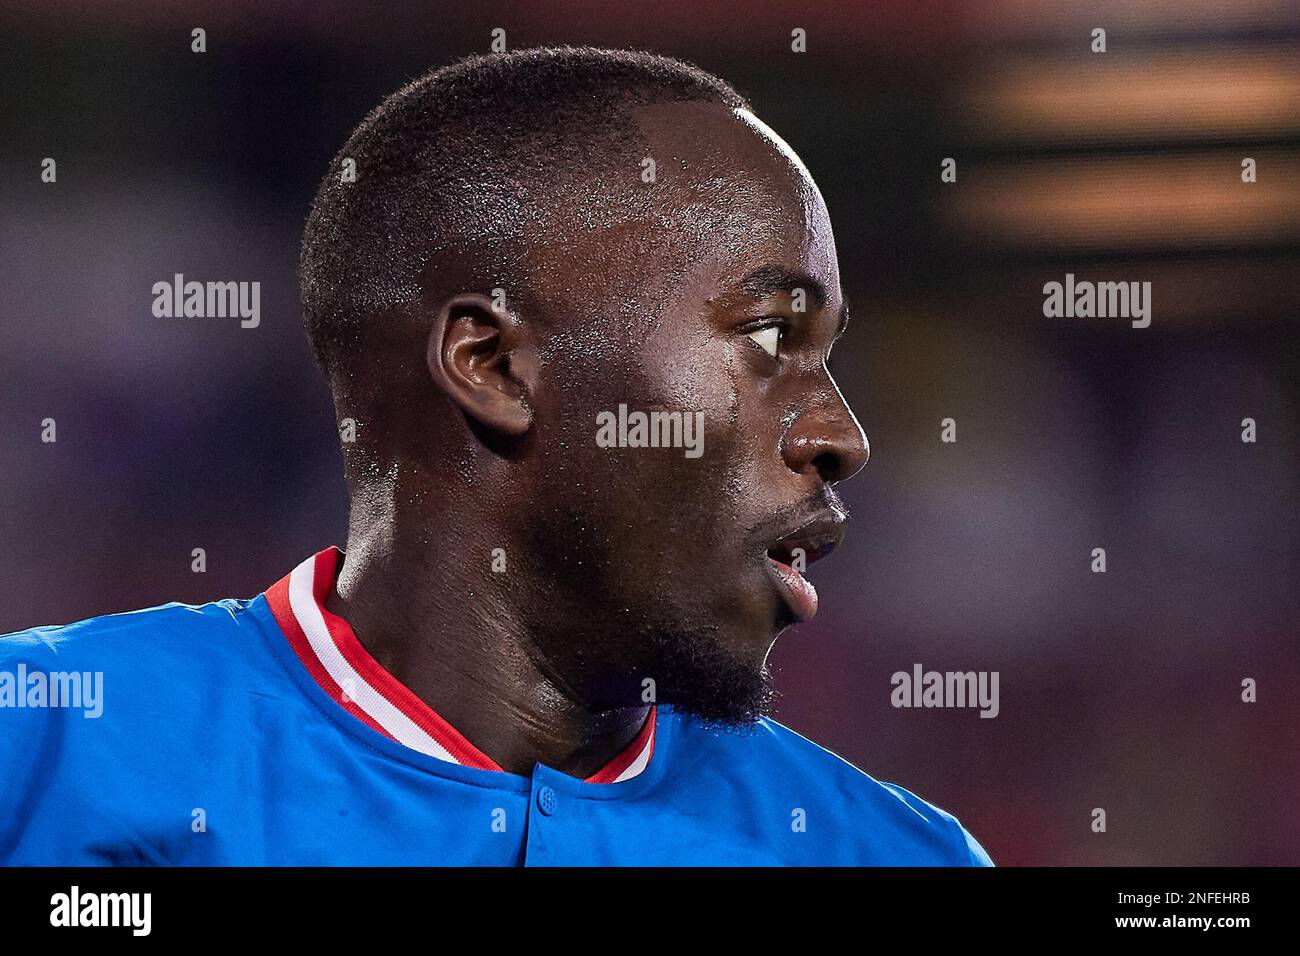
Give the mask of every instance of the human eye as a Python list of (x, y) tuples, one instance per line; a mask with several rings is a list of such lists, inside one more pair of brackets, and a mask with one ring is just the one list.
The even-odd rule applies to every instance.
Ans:
[(747, 330), (745, 334), (758, 345), (770, 356), (774, 358), (778, 358), (781, 344), (784, 340), (786, 332), (786, 325), (784, 321), (776, 320), (765, 320), (764, 323)]

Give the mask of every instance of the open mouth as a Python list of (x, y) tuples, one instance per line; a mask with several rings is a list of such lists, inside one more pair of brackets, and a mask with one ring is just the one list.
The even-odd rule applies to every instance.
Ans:
[(817, 613), (818, 597), (815, 587), (803, 574), (809, 566), (832, 552), (842, 540), (845, 520), (843, 514), (836, 512), (821, 516), (780, 539), (767, 549), (767, 558), (786, 604), (798, 622), (809, 621)]

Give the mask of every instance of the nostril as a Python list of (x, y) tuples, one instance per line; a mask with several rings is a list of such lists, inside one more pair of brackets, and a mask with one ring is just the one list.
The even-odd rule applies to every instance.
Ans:
[(833, 452), (824, 452), (814, 457), (811, 463), (823, 481), (830, 482), (837, 480), (841, 469), (841, 461), (839, 456)]

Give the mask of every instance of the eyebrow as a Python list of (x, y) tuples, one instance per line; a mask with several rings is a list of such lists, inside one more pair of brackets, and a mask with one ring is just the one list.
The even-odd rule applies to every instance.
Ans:
[[(782, 293), (790, 295), (797, 289), (803, 289), (817, 309), (824, 308), (827, 297), (826, 289), (819, 280), (804, 272), (777, 265), (764, 265), (749, 272), (741, 280), (740, 287), (745, 294), (755, 298)], [(839, 338), (848, 326), (849, 314), (847, 298), (843, 296), (835, 337)]]

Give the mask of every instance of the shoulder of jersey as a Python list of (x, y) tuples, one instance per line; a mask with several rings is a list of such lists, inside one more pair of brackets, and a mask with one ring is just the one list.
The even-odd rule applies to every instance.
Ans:
[(97, 671), (130, 674), (132, 680), (146, 678), (146, 671), (176, 677), (180, 673), (248, 657), (248, 641), (261, 640), (255, 623), (247, 612), (254, 599), (243, 600), (227, 599), (201, 605), (190, 605), (174, 602), (146, 609), (100, 616), (63, 625), (40, 626), (0, 636), (0, 665), (8, 668), (24, 663), (28, 668), (55, 671)]
[(983, 847), (968, 833), (956, 817), (898, 785), (878, 780), (843, 758), (771, 718), (762, 718), (754, 727), (741, 730), (713, 729), (687, 718), (677, 718), (684, 734), (698, 741), (706, 759), (734, 780), (737, 774), (753, 778), (748, 785), (763, 788), (785, 787), (804, 803), (824, 802), (851, 831), (895, 834), (900, 841), (923, 849), (922, 859), (945, 865), (992, 865)]

